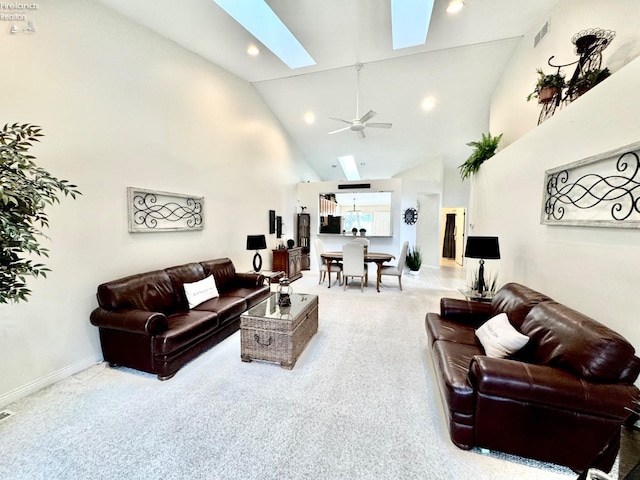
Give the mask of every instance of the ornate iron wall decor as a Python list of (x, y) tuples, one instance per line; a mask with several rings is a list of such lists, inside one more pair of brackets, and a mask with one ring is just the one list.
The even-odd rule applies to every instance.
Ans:
[(203, 211), (204, 197), (148, 190), (128, 186), (128, 214), (129, 232), (156, 232), (198, 230), (203, 229)]
[(640, 228), (640, 141), (633, 144), (560, 167), (546, 171), (544, 201), (542, 211), (541, 223), (549, 225), (565, 225), (634, 228)]

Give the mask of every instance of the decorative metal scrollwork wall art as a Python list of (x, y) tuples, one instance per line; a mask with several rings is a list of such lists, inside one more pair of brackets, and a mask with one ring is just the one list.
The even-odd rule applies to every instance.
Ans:
[(128, 214), (129, 232), (158, 232), (203, 230), (203, 212), (204, 198), (194, 196), (128, 187)]
[(631, 228), (640, 228), (640, 141), (627, 146), (560, 167), (546, 171), (544, 200), (541, 220), (541, 224)]

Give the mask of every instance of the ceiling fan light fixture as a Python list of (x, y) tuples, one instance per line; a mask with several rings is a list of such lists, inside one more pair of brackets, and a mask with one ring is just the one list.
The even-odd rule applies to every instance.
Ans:
[(462, 0), (451, 0), (448, 5), (446, 9), (446, 13), (453, 14), (457, 13), (462, 10), (465, 6), (465, 2)]

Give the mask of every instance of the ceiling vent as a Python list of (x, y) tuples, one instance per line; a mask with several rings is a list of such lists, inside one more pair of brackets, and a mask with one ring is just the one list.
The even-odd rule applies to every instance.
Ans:
[(549, 21), (547, 21), (540, 30), (535, 36), (534, 41), (534, 48), (537, 47), (537, 46), (548, 33), (549, 31)]
[(371, 185), (370, 183), (361, 183), (357, 184), (353, 183), (355, 184), (340, 184), (338, 185), (338, 189), (368, 189), (372, 186)]

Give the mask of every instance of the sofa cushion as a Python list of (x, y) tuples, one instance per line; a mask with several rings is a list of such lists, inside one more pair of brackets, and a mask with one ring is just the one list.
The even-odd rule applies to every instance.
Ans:
[(198, 263), (190, 263), (182, 265), (166, 268), (165, 271), (171, 280), (175, 297), (175, 302), (179, 310), (188, 310), (189, 308), (187, 298), (186, 298), (183, 286), (186, 283), (193, 283), (201, 280), (207, 277), (202, 266)]
[(506, 313), (512, 325), (519, 329), (526, 316), (533, 307), (539, 303), (552, 300), (551, 298), (527, 287), (517, 283), (508, 283), (499, 289), (496, 293), (491, 302), (492, 312), (492, 316), (502, 313)]
[(515, 353), (527, 344), (529, 338), (516, 330), (511, 324), (506, 313), (501, 313), (490, 319), (477, 329), (475, 333), (483, 347), (487, 356), (495, 358), (504, 358)]
[(213, 275), (209, 275), (208, 277), (193, 283), (184, 283), (183, 286), (189, 308), (192, 309), (203, 302), (219, 296), (219, 293), (217, 289)]
[(432, 355), (434, 360), (436, 372), (438, 372), (442, 393), (445, 398), (447, 407), (452, 411), (463, 413), (473, 413), (475, 405), (475, 392), (468, 379), (469, 366), (474, 356), (484, 354), (479, 344), (473, 345), (444, 341), (434, 341)]
[(634, 349), (623, 337), (600, 323), (578, 312), (556, 302), (545, 302), (532, 308), (522, 325), (521, 332), (532, 339), (531, 362), (565, 369), (581, 377), (595, 381), (618, 381), (633, 361)]
[(224, 295), (245, 298), (247, 305), (247, 309), (252, 307), (256, 305), (265, 299), (270, 295), (270, 285), (262, 285), (258, 287), (248, 288), (242, 287), (231, 289)]
[(235, 266), (229, 258), (211, 260), (200, 262), (206, 276), (213, 274), (215, 279), (218, 290), (221, 294), (225, 293), (236, 286), (236, 273)]
[(200, 339), (210, 335), (218, 327), (219, 321), (218, 315), (214, 312), (200, 311), (193, 310), (185, 312), (179, 312), (168, 316), (167, 321), (169, 325), (169, 329), (154, 337), (154, 354), (159, 355), (165, 355), (179, 351), (195, 343)]
[(220, 324), (223, 325), (241, 315), (247, 308), (247, 303), (244, 298), (232, 296), (225, 294), (221, 294), (220, 296), (204, 302), (194, 308), (194, 310), (216, 312), (220, 319)]
[(99, 305), (106, 310), (127, 309), (136, 309), (169, 314), (177, 311), (172, 284), (169, 277), (165, 271), (159, 270), (126, 277), (99, 285), (97, 291), (97, 297)]
[(428, 313), (425, 320), (425, 326), (430, 342), (432, 343), (437, 340), (441, 340), (477, 346), (478, 341), (475, 335), (475, 329), (473, 324), (469, 324), (446, 320), (441, 315), (434, 313)]

